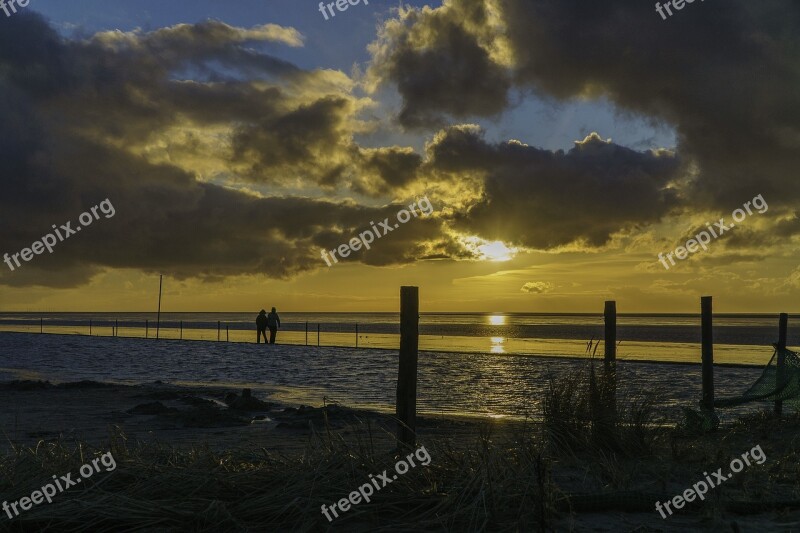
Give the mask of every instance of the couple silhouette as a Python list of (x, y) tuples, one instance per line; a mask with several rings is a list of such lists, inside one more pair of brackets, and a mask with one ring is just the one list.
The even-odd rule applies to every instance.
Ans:
[[(261, 337), (263, 335), (265, 344), (275, 344), (275, 341), (277, 330), (280, 326), (280, 320), (275, 307), (271, 307), (271, 312), (267, 315), (266, 310), (262, 309), (256, 319), (257, 331), (257, 343), (260, 343)], [(267, 341), (266, 328), (270, 331), (269, 341)]]

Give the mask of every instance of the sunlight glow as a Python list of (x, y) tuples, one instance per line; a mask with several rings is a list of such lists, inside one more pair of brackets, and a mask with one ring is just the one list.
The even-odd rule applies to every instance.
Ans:
[(520, 249), (507, 247), (502, 241), (487, 241), (478, 237), (462, 237), (461, 240), (464, 246), (480, 260), (485, 261), (502, 262), (511, 260), (518, 252)]
[(505, 337), (491, 337), (492, 347), (491, 345), (490, 353), (494, 353), (501, 354), (505, 353), (504, 342), (505, 344)]
[(505, 325), (506, 323), (506, 318), (508, 318), (504, 315), (492, 315), (490, 316), (487, 319), (490, 325)]
[(516, 249), (509, 248), (501, 241), (495, 241), (482, 245), (478, 246), (477, 250), (483, 255), (486, 260), (500, 262), (508, 261), (512, 259), (516, 252)]

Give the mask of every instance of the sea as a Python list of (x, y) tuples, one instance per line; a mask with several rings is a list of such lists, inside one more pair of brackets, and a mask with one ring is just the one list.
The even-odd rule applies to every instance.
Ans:
[[(255, 345), (255, 313), (146, 313), (0, 313), (0, 379), (45, 379), (55, 382), (88, 379), (132, 384), (159, 381), (197, 386), (250, 387), (272, 400), (295, 405), (319, 405), (329, 401), (390, 412), (394, 406), (399, 342), (399, 313), (282, 313), (277, 346)], [(426, 313), (420, 315), (418, 408), (421, 413), (491, 417), (536, 418), (552, 377), (601, 366), (603, 355), (603, 316), (598, 314)], [(618, 315), (617, 320), (617, 371), (621, 397), (649, 397), (676, 417), (682, 407), (696, 408), (701, 395), (700, 356), (700, 317), (696, 315)], [(714, 315), (715, 388), (718, 398), (739, 395), (754, 381), (771, 358), (778, 333), (778, 315)], [(765, 406), (756, 404), (723, 412), (723, 418)], [(788, 346), (797, 346), (800, 339), (790, 326)]]

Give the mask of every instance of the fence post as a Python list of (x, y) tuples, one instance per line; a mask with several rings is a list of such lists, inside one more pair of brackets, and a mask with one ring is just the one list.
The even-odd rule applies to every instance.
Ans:
[(419, 288), (414, 286), (401, 286), (400, 291), (401, 304), (400, 317), (400, 347), (396, 402), (397, 430), (396, 436), (400, 444), (413, 448), (416, 442), (416, 404), (419, 328)]
[(713, 365), (712, 302), (712, 296), (703, 296), (701, 299), (701, 311), (702, 373), (702, 406), (713, 414), (714, 404), (714, 376)]
[(230, 326), (226, 325), (226, 342), (229, 342), (229, 327)]
[(114, 336), (117, 337), (118, 335), (118, 319), (115, 319), (115, 331)]
[[(777, 360), (776, 377), (776, 384), (778, 388), (783, 385), (786, 379), (785, 364), (785, 351), (787, 343), (788, 321), (788, 313), (781, 313), (779, 317), (779, 334)], [(782, 414), (782, 400), (775, 400), (774, 413), (779, 416)]]
[(40, 317), (40, 334), (44, 333), (43, 332), (43, 319), (44, 318)]
[(308, 323), (306, 320), (305, 325), (305, 344), (307, 347), (308, 343)]
[(92, 321), (90, 318), (89, 325), (89, 335), (92, 336)]
[(179, 339), (182, 340), (182, 320), (180, 320), (180, 324), (179, 329), (180, 327)]
[(318, 337), (317, 341), (318, 348), (320, 345), (320, 325), (318, 322), (317, 331), (317, 337)]
[(149, 332), (149, 321), (150, 320), (146, 319), (146, 338), (148, 338)]
[[(616, 420), (616, 390), (617, 386), (616, 379), (616, 333), (617, 313), (615, 301), (606, 301), (604, 311), (605, 332), (604, 351), (604, 373), (605, 381), (603, 389), (603, 403), (602, 408), (604, 412), (604, 420), (609, 426), (613, 426)], [(611, 429), (611, 427), (605, 429)]]
[(220, 340), (221, 324), (219, 320), (218, 321), (218, 343)]
[(356, 322), (355, 329), (355, 333), (356, 337), (355, 342), (355, 347), (358, 348), (358, 325)]

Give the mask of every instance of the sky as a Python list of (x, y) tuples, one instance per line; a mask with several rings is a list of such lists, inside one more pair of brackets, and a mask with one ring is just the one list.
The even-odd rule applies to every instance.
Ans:
[[(284, 311), (398, 311), (400, 285), (419, 285), (423, 312), (601, 312), (604, 300), (616, 299), (619, 312), (697, 312), (701, 295), (714, 295), (716, 312), (795, 312), (800, 291), (797, 201), (800, 197), (800, 5), (791, 0), (692, 3), (664, 18), (642, 1), (587, 2), (579, 0), (448, 0), (441, 2), (358, 2), (341, 11), (304, 0), (170, 0), (33, 0), (8, 16), (0, 11), (0, 286), (1, 311), (151, 311), (157, 304), (159, 275), (164, 275), (163, 311), (245, 311), (275, 306)], [(412, 204), (430, 206), (400, 224), (397, 215)], [(352, 240), (375, 226), (379, 234), (368, 247)]]

